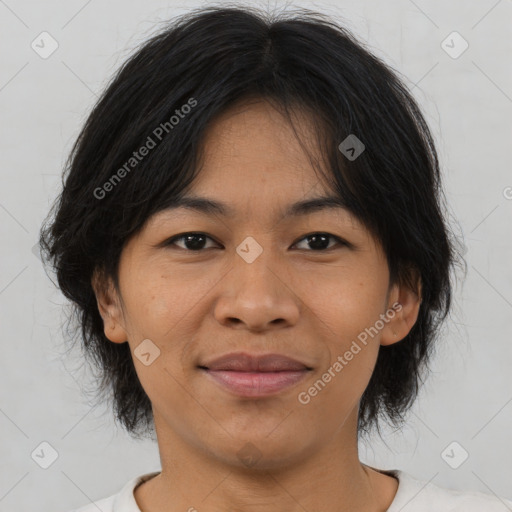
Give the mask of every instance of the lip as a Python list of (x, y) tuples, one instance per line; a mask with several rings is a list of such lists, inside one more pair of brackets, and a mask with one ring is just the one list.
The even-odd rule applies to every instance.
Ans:
[(208, 376), (226, 390), (238, 396), (247, 397), (263, 397), (273, 395), (293, 386), (302, 380), (312, 369), (304, 363), (280, 354), (274, 354), (254, 355), (240, 352), (227, 354), (198, 367)]
[(232, 352), (224, 355), (207, 362), (201, 366), (213, 371), (225, 370), (241, 372), (268, 372), (291, 371), (298, 371), (306, 369), (311, 369), (304, 363), (297, 360), (281, 354), (251, 354), (244, 352)]

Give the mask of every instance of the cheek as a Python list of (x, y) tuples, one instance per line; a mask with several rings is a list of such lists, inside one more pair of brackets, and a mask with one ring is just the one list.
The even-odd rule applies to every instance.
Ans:
[(141, 382), (148, 378), (148, 386), (158, 385), (154, 392), (160, 393), (174, 382), (169, 372), (181, 381), (182, 377), (182, 363), (183, 357), (197, 329), (198, 316), (202, 310), (202, 305), (200, 300), (207, 292), (197, 287), (185, 286), (175, 278), (170, 286), (171, 280), (159, 276), (159, 280), (155, 277), (148, 286), (149, 280), (142, 284), (136, 294), (132, 294), (133, 299), (130, 304), (130, 311), (132, 342), (132, 353), (143, 339), (150, 339), (156, 346), (159, 354), (152, 365), (154, 370), (149, 374), (142, 368)]
[(192, 301), (191, 293), (187, 293), (178, 283), (159, 277), (147, 276), (147, 279), (139, 279), (132, 285), (129, 295), (125, 300), (129, 313), (131, 324), (139, 334), (149, 338), (162, 339), (187, 312), (187, 304)]
[(157, 327), (166, 324), (168, 330), (186, 317), (202, 307), (201, 302), (208, 301), (209, 294), (218, 282), (218, 276), (210, 271), (196, 269), (178, 270), (171, 270), (162, 264), (158, 265), (155, 264), (155, 268), (148, 272), (138, 280), (138, 289), (134, 290), (134, 310), (138, 316), (144, 316), (151, 325)]
[(321, 321), (319, 325), (327, 326), (324, 333), (326, 337), (329, 353), (329, 360), (323, 369), (326, 373), (320, 376), (323, 382), (328, 381), (326, 387), (330, 388), (323, 398), (327, 400), (331, 393), (336, 395), (335, 402), (351, 401), (365, 389), (373, 371), (376, 361), (380, 344), (380, 331), (375, 326), (380, 317), (386, 292), (385, 283), (374, 274), (367, 272), (365, 276), (353, 272), (351, 276), (347, 275), (337, 283), (332, 280), (323, 287), (323, 293), (311, 297), (311, 303), (314, 307), (313, 312)]
[(353, 270), (352, 275), (347, 274), (334, 279), (324, 280), (322, 285), (311, 289), (309, 305), (317, 316), (330, 327), (331, 333), (340, 343), (344, 343), (355, 337), (361, 332), (375, 324), (383, 310), (382, 309), (386, 296), (386, 283), (378, 276), (369, 272), (364, 275)]

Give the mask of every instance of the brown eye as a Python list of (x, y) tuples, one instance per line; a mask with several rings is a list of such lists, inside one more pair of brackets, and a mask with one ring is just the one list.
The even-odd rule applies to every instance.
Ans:
[[(204, 233), (194, 232), (189, 232), (177, 235), (164, 242), (163, 246), (176, 248), (191, 252), (200, 252), (205, 249), (215, 248), (212, 246), (207, 246), (208, 240), (212, 241), (216, 244), (214, 240)], [(295, 246), (306, 241), (307, 247), (298, 248), (301, 250), (307, 249), (311, 251), (320, 252), (324, 252), (339, 246), (350, 246), (349, 243), (334, 235), (327, 233), (318, 232), (309, 234), (303, 237)], [(332, 240), (336, 243), (331, 244)]]
[(328, 233), (312, 233), (302, 238), (301, 241), (306, 240), (309, 247), (311, 249), (314, 251), (323, 251), (334, 248), (333, 246), (329, 246), (329, 239), (334, 240), (340, 245), (349, 245), (338, 237), (335, 236)]
[[(177, 235), (168, 240), (165, 244), (165, 246), (175, 246), (181, 249), (198, 252), (204, 249), (206, 244), (206, 240), (214, 240), (203, 233), (182, 233), (184, 234)], [(182, 241), (184, 247), (179, 246), (175, 243), (178, 241)], [(211, 247), (205, 247), (210, 249)]]

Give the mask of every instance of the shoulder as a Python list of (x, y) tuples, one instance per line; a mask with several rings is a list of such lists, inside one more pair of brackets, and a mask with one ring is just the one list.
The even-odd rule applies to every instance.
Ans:
[(159, 474), (159, 472), (151, 472), (133, 478), (126, 483), (119, 492), (108, 497), (97, 500), (81, 507), (68, 512), (141, 512), (134, 498), (134, 489), (140, 484)]
[(392, 475), (399, 479), (399, 486), (395, 498), (387, 512), (429, 512), (434, 509), (438, 512), (512, 512), (512, 501), (503, 497), (476, 491), (461, 491), (444, 487), (431, 482), (417, 479), (410, 474), (399, 470), (391, 470)]

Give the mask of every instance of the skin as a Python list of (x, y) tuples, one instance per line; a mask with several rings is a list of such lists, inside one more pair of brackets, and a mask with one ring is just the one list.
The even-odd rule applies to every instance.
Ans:
[[(398, 481), (359, 462), (356, 427), (359, 401), (374, 369), (380, 345), (389, 345), (404, 338), (417, 320), (421, 291), (390, 283), (388, 265), (381, 247), (354, 215), (342, 209), (328, 209), (296, 217), (279, 218), (286, 206), (303, 199), (324, 195), (330, 191), (318, 177), (286, 120), (267, 103), (258, 102), (231, 109), (211, 126), (205, 142), (204, 165), (189, 192), (224, 202), (236, 210), (233, 216), (208, 215), (183, 208), (156, 213), (122, 251), (119, 273), (120, 288), (101, 292), (94, 276), (93, 283), (107, 338), (114, 343), (129, 342), (132, 353), (144, 339), (151, 339), (161, 353), (148, 367), (133, 356), (138, 377), (152, 403), (162, 469), (160, 474), (136, 488), (134, 496), (142, 512), (210, 511), (227, 510), (286, 512), (321, 510), (325, 512), (387, 511), (397, 491)], [(209, 380), (196, 366), (216, 356), (239, 350), (254, 353), (281, 353), (304, 362), (313, 368), (302, 382), (268, 398), (239, 398)], [(397, 301), (403, 307), (306, 406), (298, 401), (298, 393), (308, 390), (364, 330), (376, 322)], [(192, 250), (183, 238), (172, 246), (157, 246), (165, 240), (188, 231), (208, 234), (202, 253)], [(236, 248), (251, 235), (264, 250), (250, 265), (236, 253)], [(334, 237), (327, 240), (320, 250), (305, 235), (325, 232), (349, 242), (352, 246), (339, 245)], [(256, 465), (249, 467), (236, 454), (250, 443), (259, 458)], [(303, 117), (299, 126), (304, 135), (311, 129)]]

